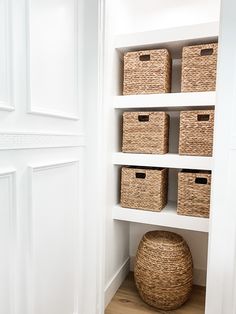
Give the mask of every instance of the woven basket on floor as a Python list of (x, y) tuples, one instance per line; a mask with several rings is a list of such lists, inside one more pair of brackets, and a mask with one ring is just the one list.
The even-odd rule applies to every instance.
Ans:
[(179, 154), (182, 155), (210, 156), (212, 156), (213, 144), (214, 119), (214, 110), (201, 110), (199, 111), (187, 111), (181, 112), (180, 117), (180, 131), (179, 150)]
[(168, 182), (168, 169), (151, 168), (153, 169), (141, 168), (127, 167), (123, 167), (121, 173), (121, 206), (127, 208), (141, 209), (145, 210), (154, 211), (161, 211), (165, 206), (167, 202)]
[(210, 204), (211, 180), (211, 171), (200, 171), (188, 170), (184, 170), (178, 174), (178, 200), (177, 213), (181, 215), (195, 216), (200, 217), (209, 218)]
[(164, 112), (125, 112), (123, 115), (123, 139), (122, 152), (143, 153), (164, 154), (168, 152), (169, 123), (169, 116)]
[(214, 91), (216, 88), (216, 81), (217, 59), (217, 54), (218, 46), (217, 42), (212, 44), (208, 44), (186, 47), (183, 48), (182, 65), (182, 71), (181, 92), (193, 92)]
[(124, 70), (123, 95), (141, 94), (145, 94), (164, 93), (170, 92), (171, 82), (171, 59), (168, 50), (164, 49), (160, 49), (156, 50), (152, 50), (133, 52), (129, 52), (124, 55)]
[(144, 302), (161, 310), (173, 310), (178, 308), (187, 301), (191, 293), (193, 277), (193, 265), (191, 253), (188, 246), (182, 237), (174, 233), (163, 231), (153, 231), (145, 234), (139, 245), (136, 257), (134, 272), (135, 282), (140, 295)]

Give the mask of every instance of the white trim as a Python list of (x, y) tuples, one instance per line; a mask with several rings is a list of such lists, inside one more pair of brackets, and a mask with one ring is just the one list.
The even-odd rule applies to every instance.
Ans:
[(15, 107), (11, 105), (7, 105), (6, 102), (1, 101), (0, 104), (0, 110), (3, 111), (7, 111), (11, 112), (15, 110)]
[(69, 165), (71, 164), (75, 164), (79, 163), (79, 160), (67, 160), (63, 161), (50, 163), (41, 163), (33, 164), (29, 165), (30, 170), (31, 168), (32, 173), (37, 172), (38, 172), (51, 169), (64, 167)]
[(66, 113), (62, 111), (55, 111), (51, 110), (49, 111), (44, 108), (40, 108), (40, 106), (34, 105), (30, 105), (30, 107), (27, 112), (29, 113), (27, 114), (32, 114), (42, 116), (53, 117), (57, 118), (61, 118), (71, 120), (79, 120), (79, 117), (76, 115), (69, 115)]
[[(194, 285), (197, 285), (205, 287), (206, 285), (206, 271), (205, 269), (195, 268), (194, 267), (193, 274), (193, 281)], [(130, 259), (130, 271), (134, 271), (134, 266), (135, 256), (131, 256)]]
[(6, 32), (5, 36), (6, 40), (4, 44), (3, 45), (5, 51), (5, 55), (7, 62), (7, 94), (8, 100), (6, 101), (0, 101), (0, 110), (3, 111), (14, 111), (15, 109), (14, 105), (13, 104), (13, 97), (12, 92), (13, 88), (12, 83), (12, 26), (11, 28), (12, 20), (12, 8), (11, 10), (12, 5), (11, 0), (4, 0), (5, 11), (6, 23)]
[(17, 213), (16, 202), (17, 204), (16, 197), (16, 170), (12, 168), (8, 169), (0, 170), (0, 180), (4, 178), (8, 178), (9, 190), (9, 201), (10, 207), (9, 205), (10, 218), (11, 238), (10, 265), (10, 285), (9, 289), (10, 299), (10, 308), (11, 306), (10, 314), (15, 314), (16, 312), (16, 279), (17, 273), (16, 269), (17, 263), (17, 258), (16, 254), (17, 248)]
[(27, 67), (26, 71), (27, 75), (26, 74), (27, 88), (27, 106), (28, 108), (27, 113), (30, 114), (45, 116), (64, 119), (70, 120), (74, 120), (78, 121), (80, 119), (79, 116), (79, 71), (78, 67), (79, 63), (79, 31), (78, 27), (79, 23), (78, 19), (79, 15), (79, 7), (78, 0), (74, 0), (74, 4), (75, 8), (74, 12), (75, 16), (75, 20), (74, 31), (75, 31), (74, 38), (74, 43), (75, 41), (74, 48), (75, 48), (74, 53), (75, 58), (74, 75), (75, 86), (74, 87), (74, 112), (71, 114), (67, 114), (69, 113), (59, 110), (48, 110), (40, 104), (33, 104), (31, 101), (31, 82), (30, 67), (31, 53), (30, 30), (31, 32), (30, 25), (30, 4), (31, 0), (26, 0), (26, 41)]
[(235, 302), (235, 283), (236, 265), (235, 261), (236, 251), (236, 225), (235, 180), (234, 176), (235, 172), (235, 132), (234, 127), (236, 119), (235, 110), (235, 106), (236, 96), (235, 92), (236, 84), (236, 65), (235, 61), (236, 49), (236, 43), (232, 38), (234, 35), (236, 24), (235, 16), (236, 4), (235, 0), (223, 0), (221, 3), (221, 14), (219, 46), (217, 73), (217, 93), (215, 119), (214, 150), (214, 165), (212, 179), (212, 189), (211, 204), (212, 208), (210, 222), (208, 253), (206, 307), (206, 314), (233, 314)]
[(232, 150), (236, 150), (236, 136), (233, 136), (232, 139), (231, 144), (231, 148)]
[(16, 169), (14, 168), (0, 168), (0, 176), (6, 176), (11, 175), (15, 173), (16, 173)]
[(49, 148), (72, 147), (80, 147), (85, 146), (85, 138), (83, 134), (60, 134), (56, 133), (24, 132), (19, 132), (15, 131), (11, 132), (7, 131), (0, 131), (0, 150), (9, 150), (26, 149)]
[(116, 272), (112, 278), (106, 285), (104, 294), (105, 296), (105, 308), (109, 304), (116, 292), (119, 288), (127, 276), (130, 270), (130, 258), (127, 258), (121, 266)]
[(28, 313), (34, 313), (34, 298), (37, 297), (34, 293), (34, 276), (33, 253), (33, 247), (34, 243), (33, 239), (32, 226), (33, 196), (33, 179), (34, 173), (45, 171), (52, 169), (65, 167), (73, 165), (76, 166), (76, 171), (78, 186), (78, 192), (79, 194), (77, 198), (78, 203), (77, 206), (77, 210), (75, 214), (77, 225), (75, 236), (74, 250), (76, 251), (76, 257), (74, 263), (75, 270), (74, 271), (76, 278), (74, 288), (74, 314), (78, 314), (81, 310), (80, 305), (80, 301), (82, 288), (83, 268), (83, 259), (79, 258), (83, 255), (83, 240), (81, 236), (81, 230), (83, 230), (83, 211), (81, 197), (81, 177), (80, 173), (81, 167), (81, 160), (69, 160), (45, 164), (46, 163), (42, 163), (34, 164), (28, 166), (29, 172), (29, 193), (28, 224), (28, 252), (29, 252), (27, 269), (28, 269), (27, 275), (28, 295)]

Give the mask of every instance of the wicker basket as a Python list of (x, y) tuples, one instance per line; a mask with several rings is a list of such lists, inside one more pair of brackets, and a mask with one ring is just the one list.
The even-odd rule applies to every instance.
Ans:
[(182, 73), (181, 92), (191, 92), (214, 91), (216, 88), (216, 81), (217, 59), (217, 54), (218, 46), (217, 42), (212, 44), (208, 44), (186, 47), (183, 48)]
[(169, 116), (164, 112), (125, 112), (123, 115), (123, 141), (122, 150), (123, 152), (140, 153), (144, 153), (163, 154), (168, 153), (168, 149), (169, 143), (168, 139), (169, 135)]
[(152, 211), (161, 211), (165, 206), (167, 202), (168, 180), (168, 170), (166, 169), (153, 168), (149, 169), (145, 168), (123, 167), (121, 174), (121, 206), (128, 208), (140, 209)]
[(144, 302), (161, 310), (175, 310), (185, 303), (188, 299), (192, 291), (193, 271), (193, 265), (191, 253), (188, 246), (182, 237), (174, 233), (163, 231), (154, 231), (146, 233), (140, 243), (137, 253), (134, 271), (135, 282), (140, 295)]
[(202, 110), (200, 111), (187, 111), (181, 112), (180, 117), (180, 131), (179, 150), (179, 154), (182, 155), (210, 156), (212, 156), (213, 144), (214, 119), (214, 110)]
[(123, 95), (141, 94), (145, 94), (164, 93), (170, 92), (171, 82), (171, 59), (168, 50), (164, 49), (157, 50), (152, 50), (133, 52), (129, 52), (124, 55), (124, 70)]
[(210, 204), (211, 180), (211, 171), (202, 171), (184, 170), (178, 174), (178, 199), (177, 214), (184, 215), (202, 217), (209, 218)]

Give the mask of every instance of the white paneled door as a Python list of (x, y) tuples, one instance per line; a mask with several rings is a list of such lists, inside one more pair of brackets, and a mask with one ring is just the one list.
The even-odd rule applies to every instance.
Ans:
[(80, 43), (79, 30), (79, 0), (0, 0), (0, 314), (80, 314), (82, 271), (82, 228), (83, 224), (82, 195), (84, 140), (79, 82), (80, 59), (78, 48)]

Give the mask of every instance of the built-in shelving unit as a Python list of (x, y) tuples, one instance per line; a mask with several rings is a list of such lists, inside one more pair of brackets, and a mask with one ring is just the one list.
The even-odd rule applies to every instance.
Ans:
[[(219, 22), (207, 23), (170, 28), (122, 34), (112, 36), (108, 51), (107, 68), (106, 94), (107, 122), (106, 129), (112, 132), (107, 132), (109, 164), (108, 176), (109, 180), (108, 189), (108, 235), (107, 240), (108, 252), (116, 247), (115, 257), (107, 254), (107, 264), (115, 264), (120, 277), (120, 265), (127, 265), (127, 256), (131, 259), (131, 266), (126, 268), (132, 270), (132, 265), (141, 237), (148, 231), (158, 229), (172, 229), (186, 239), (192, 252), (196, 276), (194, 283), (202, 286), (206, 285), (208, 238), (210, 219), (206, 218), (180, 215), (177, 214), (178, 184), (178, 174), (181, 169), (204, 170), (213, 171), (214, 157), (192, 156), (178, 155), (180, 120), (180, 112), (188, 110), (203, 110), (214, 109), (216, 104), (216, 92), (195, 92), (181, 93), (181, 84), (182, 50), (184, 46), (218, 42)], [(123, 62), (124, 52), (153, 49), (164, 48), (169, 49), (172, 59), (171, 92), (162, 94), (145, 94), (124, 96), (122, 92), (123, 80)], [(169, 168), (168, 183), (168, 198), (167, 205), (159, 212), (120, 207), (120, 194), (121, 170), (122, 166)], [(128, 111), (167, 111), (170, 118), (169, 139), (169, 153), (161, 155), (153, 154), (122, 153), (122, 119), (123, 113)], [(108, 304), (115, 291), (112, 284), (110, 289), (105, 294), (106, 304)], [(125, 276), (117, 281), (116, 289), (120, 285)], [(125, 266), (122, 266), (122, 272), (126, 273)], [(111, 278), (117, 278), (112, 271)], [(125, 262), (122, 256), (126, 256)]]
[[(136, 95), (124, 96), (119, 94), (113, 97), (113, 108), (119, 111), (121, 116), (123, 111), (132, 110), (162, 110), (174, 113), (183, 110), (211, 109), (215, 107), (216, 96), (216, 92), (203, 92), (181, 93), (180, 90), (181, 56), (182, 48), (187, 45), (214, 42), (218, 39), (219, 22), (208, 23), (189, 26), (178, 27), (171, 29), (156, 30), (116, 36), (114, 46), (121, 61), (124, 52), (144, 49), (167, 48), (170, 52), (173, 60), (173, 68), (177, 63), (178, 68), (175, 68), (177, 76), (172, 78), (172, 93), (144, 95)], [(113, 209), (113, 219), (138, 223), (169, 227), (195, 231), (208, 232), (209, 220), (210, 219), (177, 215), (177, 210), (176, 202), (169, 201), (167, 206), (160, 212), (154, 212), (123, 208), (116, 204)], [(182, 156), (177, 153), (170, 153), (162, 155), (146, 154), (139, 154), (123, 153), (118, 151), (112, 154), (112, 163), (116, 166), (127, 166), (162, 167), (172, 169), (213, 170), (213, 157), (188, 156)], [(176, 134), (176, 138), (174, 142), (178, 141)]]
[(118, 205), (113, 207), (113, 219), (144, 224), (176, 228), (187, 230), (190, 230), (204, 232), (208, 232), (209, 226), (209, 219), (196, 217), (178, 215), (176, 211), (176, 203), (170, 201), (167, 206), (160, 212), (155, 212), (139, 210), (126, 208), (123, 208)]

